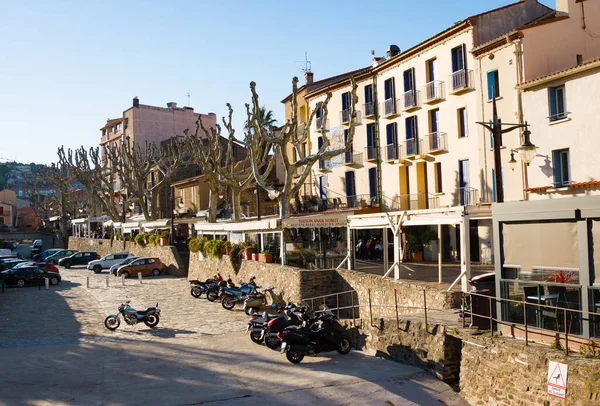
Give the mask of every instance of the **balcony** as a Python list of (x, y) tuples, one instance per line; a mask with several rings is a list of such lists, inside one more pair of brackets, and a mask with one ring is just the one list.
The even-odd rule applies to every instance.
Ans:
[(353, 166), (362, 164), (363, 160), (363, 154), (359, 152), (353, 152), (352, 150), (348, 150), (345, 154), (344, 161), (344, 165), (349, 166)]
[(459, 94), (469, 90), (473, 90), (473, 80), (472, 78), (473, 74), (473, 70), (466, 70), (462, 69), (453, 73), (450, 77), (451, 90), (451, 94)]
[(367, 118), (373, 118), (375, 115), (375, 104), (374, 102), (371, 102), (363, 104), (364, 117)]
[[(340, 121), (343, 125), (347, 125), (350, 123), (351, 117), (351, 113), (350, 109), (345, 109), (347, 110), (342, 110), (340, 113)], [(355, 124), (360, 124), (361, 122), (361, 115), (360, 111), (356, 111)]]
[(316, 117), (315, 122), (315, 126), (316, 130), (319, 130), (329, 128), (329, 120), (325, 121), (323, 117)]
[(458, 201), (461, 206), (469, 206), (479, 204), (478, 194), (478, 190), (474, 188), (468, 187), (464, 187), (460, 188), (457, 188)]
[(419, 101), (420, 92), (415, 90), (412, 90), (405, 92), (403, 96), (404, 102), (403, 106), (403, 111), (409, 111), (414, 110), (418, 108), (420, 108), (420, 99)]
[(377, 149), (373, 146), (369, 147), (365, 147), (365, 153), (366, 161), (370, 162), (378, 160), (377, 159)]
[(399, 100), (394, 98), (390, 98), (384, 101), (384, 117), (388, 118), (396, 116), (399, 114), (398, 103), (399, 105)]
[(332, 164), (330, 159), (325, 159), (327, 160), (319, 160), (319, 170), (322, 172), (327, 172), (331, 171), (332, 168)]
[(419, 193), (415, 194), (411, 194), (401, 195), (395, 198), (393, 201), (392, 207), (398, 210), (415, 210), (432, 209), (439, 208), (439, 197), (426, 193)]
[(424, 137), (425, 143), (425, 154), (433, 154), (447, 151), (447, 134), (443, 132), (436, 132), (429, 134)]
[(444, 99), (444, 82), (440, 81), (431, 81), (425, 85), (425, 103), (429, 104), (438, 102)]
[(384, 157), (385, 155), (385, 161), (388, 162), (392, 162), (399, 159), (398, 143), (393, 143), (384, 147), (385, 152)]
[(403, 143), (402, 159), (409, 158), (413, 157), (419, 154), (419, 139), (408, 139)]

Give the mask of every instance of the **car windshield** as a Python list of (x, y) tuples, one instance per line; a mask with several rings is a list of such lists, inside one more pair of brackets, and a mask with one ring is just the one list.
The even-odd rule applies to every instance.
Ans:
[(137, 259), (137, 257), (131, 257), (126, 259), (121, 263), (124, 264), (128, 264)]

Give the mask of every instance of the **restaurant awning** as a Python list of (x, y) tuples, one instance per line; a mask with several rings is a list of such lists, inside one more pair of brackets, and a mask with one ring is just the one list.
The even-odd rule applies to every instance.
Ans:
[(170, 227), (170, 219), (158, 219), (160, 220), (156, 220), (142, 223), (141, 225), (144, 229), (144, 230), (165, 229)]
[(283, 228), (326, 228), (347, 227), (348, 223), (348, 215), (353, 213), (340, 213), (336, 214), (323, 214), (282, 219), (281, 223)]
[(270, 231), (281, 230), (278, 226), (278, 218), (273, 218), (269, 219), (236, 222), (219, 222), (215, 223), (197, 222), (194, 225), (197, 232), (212, 232), (225, 231), (250, 232), (272, 230)]

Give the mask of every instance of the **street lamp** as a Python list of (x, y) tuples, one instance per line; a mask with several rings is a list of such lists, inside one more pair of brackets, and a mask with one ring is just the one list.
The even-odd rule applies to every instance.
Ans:
[[(522, 146), (516, 149), (521, 160), (528, 166), (535, 157), (537, 147), (531, 143), (530, 138), (531, 133), (528, 129), (528, 123), (522, 124), (508, 124), (508, 128), (503, 129), (501, 120), (498, 116), (495, 93), (495, 88), (492, 89), (493, 99), (493, 118), (491, 123), (481, 122), (476, 122), (486, 128), (491, 132), (493, 137), (495, 178), (496, 202), (501, 203), (504, 201), (502, 178), (502, 165), (501, 158), (502, 134), (507, 133), (520, 128), (524, 128), (523, 134), (524, 140)], [(514, 153), (511, 149), (511, 159), (508, 163), (513, 171), (517, 162), (514, 158)]]

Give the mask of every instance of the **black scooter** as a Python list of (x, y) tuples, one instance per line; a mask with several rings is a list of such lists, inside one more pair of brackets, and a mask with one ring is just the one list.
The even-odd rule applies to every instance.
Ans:
[(332, 312), (328, 310), (325, 306), (321, 306), (321, 314), (316, 321), (309, 326), (306, 325), (301, 327), (295, 326), (288, 327), (283, 331), (276, 335), (283, 340), (281, 348), (281, 352), (286, 354), (286, 358), (292, 363), (297, 364), (301, 362), (305, 355), (316, 355), (323, 352), (337, 351), (341, 354), (346, 354), (350, 352), (351, 348), (351, 342), (345, 329), (339, 322)]
[(285, 316), (274, 318), (265, 322), (263, 326), (264, 331), (263, 334), (265, 345), (269, 348), (275, 350), (280, 348), (282, 341), (278, 334), (284, 331), (287, 327), (294, 326), (300, 326), (303, 324), (310, 324), (315, 321), (314, 315), (309, 310), (307, 306), (300, 307), (290, 302), (284, 310)]

